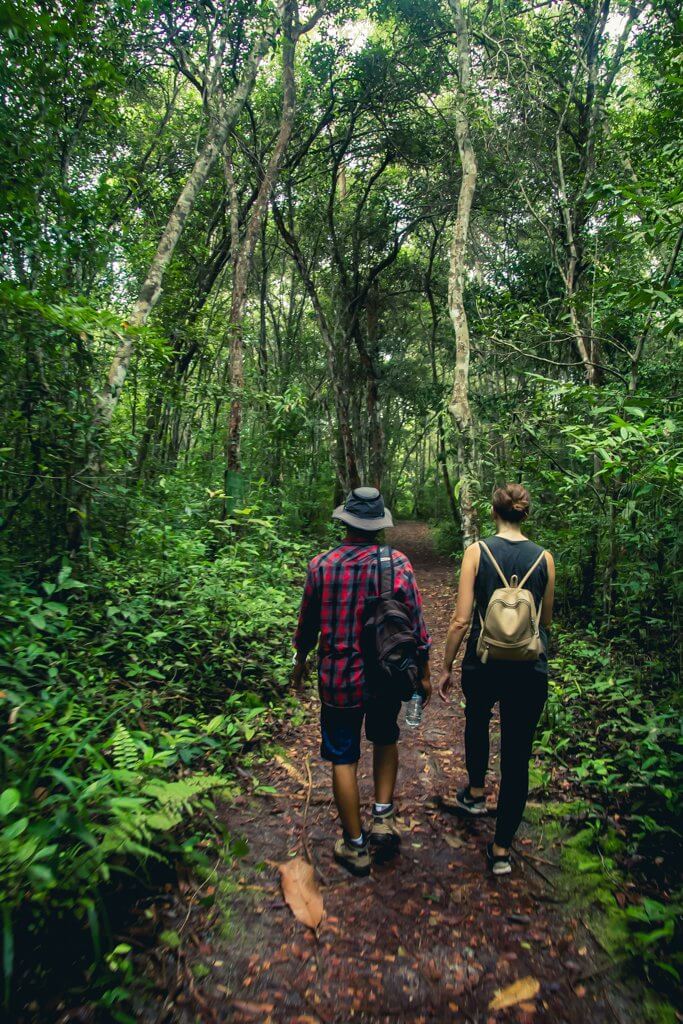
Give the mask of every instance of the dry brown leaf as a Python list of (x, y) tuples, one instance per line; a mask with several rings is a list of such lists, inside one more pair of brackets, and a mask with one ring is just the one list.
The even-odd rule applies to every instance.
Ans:
[(296, 918), (311, 929), (316, 929), (323, 917), (323, 899), (315, 879), (313, 867), (303, 858), (299, 856), (278, 865), (284, 898)]
[(532, 976), (527, 976), (498, 991), (493, 999), (489, 1002), (489, 1010), (497, 1010), (509, 1007), (521, 1002), (535, 998), (538, 994), (540, 990), (540, 982)]
[(456, 849), (461, 848), (464, 844), (462, 840), (458, 837), (447, 834), (444, 837), (446, 842), (451, 848)]
[(259, 1017), (262, 1021), (264, 1018), (264, 1014), (270, 1014), (274, 1009), (274, 1005), (270, 1003), (261, 1003), (235, 1000), (231, 1005), (241, 1013), (251, 1017)]
[(276, 754), (273, 759), (285, 770), (288, 775), (302, 786), (307, 787), (307, 781), (295, 766), (289, 761), (284, 758), (280, 755)]

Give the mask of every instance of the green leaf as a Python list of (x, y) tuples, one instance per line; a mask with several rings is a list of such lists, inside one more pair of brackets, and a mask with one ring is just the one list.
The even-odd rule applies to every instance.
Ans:
[(0, 816), (5, 817), (18, 807), (21, 801), (21, 793), (15, 788), (7, 788), (0, 795)]
[(5, 828), (1, 834), (3, 838), (9, 841), (16, 838), (25, 832), (29, 824), (29, 817), (24, 817), (14, 822)]

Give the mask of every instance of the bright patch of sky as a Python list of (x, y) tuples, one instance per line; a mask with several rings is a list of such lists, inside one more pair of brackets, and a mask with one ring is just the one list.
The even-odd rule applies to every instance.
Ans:
[(612, 40), (617, 41), (621, 35), (628, 19), (627, 14), (613, 12), (608, 16), (605, 28), (606, 33)]
[(337, 29), (339, 36), (347, 42), (352, 53), (357, 53), (363, 49), (374, 26), (370, 19), (361, 19), (347, 22)]

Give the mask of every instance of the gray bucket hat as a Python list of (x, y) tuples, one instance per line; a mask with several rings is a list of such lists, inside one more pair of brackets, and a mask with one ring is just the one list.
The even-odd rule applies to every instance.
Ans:
[(393, 519), (390, 511), (386, 509), (381, 494), (376, 488), (368, 487), (359, 487), (349, 493), (344, 504), (337, 507), (332, 514), (332, 518), (340, 520), (357, 529), (371, 532), (394, 526)]

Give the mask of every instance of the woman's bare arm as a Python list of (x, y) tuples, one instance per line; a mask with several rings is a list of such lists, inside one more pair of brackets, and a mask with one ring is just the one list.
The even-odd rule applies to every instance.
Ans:
[(443, 700), (447, 700), (447, 694), (451, 684), (451, 669), (470, 624), (474, 605), (474, 586), (480, 558), (479, 544), (473, 544), (466, 550), (462, 561), (456, 607), (447, 634), (442, 673), (439, 680), (439, 695)]
[(548, 571), (548, 579), (543, 598), (541, 621), (542, 625), (546, 627), (550, 626), (552, 622), (555, 586), (555, 565), (553, 557), (549, 551), (545, 552)]

